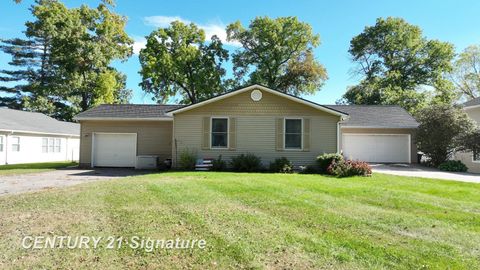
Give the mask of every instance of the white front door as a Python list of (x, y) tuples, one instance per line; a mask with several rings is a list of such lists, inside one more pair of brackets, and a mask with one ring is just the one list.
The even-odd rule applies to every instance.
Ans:
[(93, 137), (92, 154), (92, 166), (109, 167), (135, 167), (136, 157), (136, 151), (137, 139), (136, 134), (110, 133), (94, 133)]
[(345, 157), (352, 160), (357, 160), (369, 162), (388, 163), (410, 163), (410, 134), (394, 134), (390, 135), (384, 134), (343, 134), (342, 141), (342, 148)]

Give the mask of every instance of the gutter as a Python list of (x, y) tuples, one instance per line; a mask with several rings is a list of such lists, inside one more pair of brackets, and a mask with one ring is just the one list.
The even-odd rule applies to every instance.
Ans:
[(62, 136), (73, 137), (80, 137), (80, 135), (64, 133), (43, 132), (30, 131), (22, 130), (12, 130), (0, 129), (0, 132), (6, 132), (11, 134), (9, 135), (13, 135), (15, 133), (22, 133), (31, 134), (50, 135)]
[(167, 117), (147, 118), (129, 118), (111, 117), (75, 117), (72, 119), (79, 121), (173, 121), (173, 117)]

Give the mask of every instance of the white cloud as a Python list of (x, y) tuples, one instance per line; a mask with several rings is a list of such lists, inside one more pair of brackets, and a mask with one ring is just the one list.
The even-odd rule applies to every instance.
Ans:
[(145, 38), (143, 37), (136, 37), (132, 38), (134, 39), (133, 49), (133, 53), (138, 55), (141, 49), (145, 47), (147, 42)]
[[(198, 27), (204, 30), (207, 40), (210, 40), (213, 35), (216, 35), (224, 44), (240, 48), (241, 44), (237, 42), (231, 42), (227, 41), (227, 35), (225, 30), (227, 26), (221, 22), (214, 22), (205, 24), (195, 23)], [(164, 28), (169, 26), (171, 22), (176, 21), (180, 21), (186, 24), (192, 23), (190, 21), (182, 18), (178, 16), (150, 16), (144, 18), (144, 23), (151, 26)]]

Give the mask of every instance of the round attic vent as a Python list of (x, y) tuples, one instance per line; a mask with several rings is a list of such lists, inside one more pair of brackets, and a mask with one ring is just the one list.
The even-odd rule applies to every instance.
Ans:
[(251, 93), (251, 99), (254, 101), (260, 101), (262, 98), (262, 92), (259, 90), (253, 90)]

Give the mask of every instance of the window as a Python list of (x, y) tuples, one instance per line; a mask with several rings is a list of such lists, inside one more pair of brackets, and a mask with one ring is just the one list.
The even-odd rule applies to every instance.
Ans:
[(47, 153), (48, 151), (48, 138), (42, 138), (42, 153)]
[(3, 152), (4, 142), (4, 137), (2, 136), (0, 136), (0, 152)]
[(54, 152), (54, 140), (53, 138), (49, 138), (48, 141), (48, 152), (50, 153)]
[(19, 152), (20, 150), (20, 137), (13, 137), (11, 138), (12, 142), (12, 151), (15, 152)]
[(212, 118), (211, 123), (211, 148), (227, 148), (228, 146), (228, 118)]
[(285, 149), (302, 149), (302, 119), (285, 119), (285, 136), (284, 145)]
[(59, 153), (60, 151), (61, 153), (61, 140), (58, 138), (56, 138), (55, 141), (55, 147), (54, 145), (55, 149), (55, 152)]
[(473, 154), (473, 162), (480, 162), (480, 152), (476, 151), (474, 151)]
[(61, 139), (59, 138), (42, 138), (42, 152), (45, 153), (52, 153), (56, 152), (57, 153), (61, 152)]

